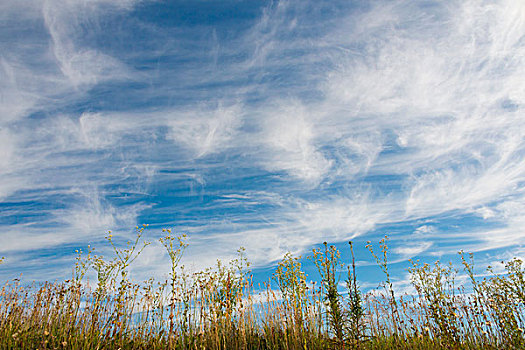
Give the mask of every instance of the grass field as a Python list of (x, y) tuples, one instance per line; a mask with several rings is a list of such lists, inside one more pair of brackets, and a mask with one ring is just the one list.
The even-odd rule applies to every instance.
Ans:
[[(505, 263), (503, 273), (496, 273), (489, 266), (483, 279), (475, 277), (472, 254), (459, 254), (463, 269), (458, 271), (450, 264), (423, 264), (413, 260), (409, 270), (415, 294), (397, 295), (389, 276), (387, 236), (374, 248), (370, 243), (366, 246), (385, 275), (380, 293), (362, 293), (359, 286), (351, 241), (345, 253), (351, 265), (342, 264), (341, 252), (326, 243), (313, 251), (309, 257), (317, 267), (319, 283), (311, 282), (302, 270), (299, 258), (286, 254), (278, 264), (271, 281), (262, 288), (252, 286), (248, 261), (241, 247), (235, 260), (198, 272), (186, 272), (180, 261), (186, 247), (186, 235), (176, 236), (166, 229), (161, 241), (171, 260), (169, 279), (162, 281), (148, 280), (141, 283), (132, 282), (129, 275), (129, 267), (147, 244), (143, 240), (144, 228), (137, 228), (137, 239), (121, 249), (115, 243), (110, 232), (106, 238), (115, 251), (112, 259), (106, 259), (95, 254), (93, 249), (79, 253), (71, 280), (29, 286), (17, 280), (11, 281), (3, 286), (0, 296), (0, 344), (2, 349), (517, 349), (524, 348), (525, 274), (521, 259), (513, 259)], [(86, 283), (86, 276), (92, 270), (96, 272), (96, 282)], [(459, 274), (467, 278), (468, 284), (457, 283)]]

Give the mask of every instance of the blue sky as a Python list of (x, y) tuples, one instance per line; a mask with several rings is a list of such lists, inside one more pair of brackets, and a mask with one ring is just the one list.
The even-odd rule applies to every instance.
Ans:
[[(185, 263), (195, 270), (232, 257), (239, 246), (245, 247), (258, 277), (263, 278), (286, 252), (303, 255), (324, 241), (344, 246), (349, 239), (356, 240), (358, 257), (365, 272), (371, 260), (363, 248), (367, 240), (375, 242), (389, 233), (395, 278), (401, 286), (406, 279), (406, 260), (415, 257), (431, 260), (453, 258), (459, 249), (476, 252), (480, 265), (524, 254), (525, 228), (525, 4), (515, 0), (407, 1), (257, 1), (21, 0), (0, 2), (0, 255), (7, 257), (0, 272), (3, 281), (24, 274), (26, 280), (62, 279), (69, 274), (75, 250), (91, 244), (108, 254), (103, 242), (108, 229), (122, 242), (133, 235), (134, 225), (149, 224), (147, 239), (155, 242), (164, 227), (190, 234)], [(145, 250), (133, 274), (138, 279), (167, 274), (167, 259), (156, 242)]]

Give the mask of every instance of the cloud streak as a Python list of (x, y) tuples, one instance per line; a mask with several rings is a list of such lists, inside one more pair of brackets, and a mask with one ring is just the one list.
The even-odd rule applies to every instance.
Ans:
[[(197, 264), (231, 256), (232, 248), (243, 244), (258, 267), (280, 258), (285, 251), (300, 253), (323, 241), (339, 242), (358, 237), (376, 238), (379, 230), (395, 230), (393, 252), (400, 257), (451, 252), (464, 243), (477, 250), (511, 249), (523, 243), (521, 213), (525, 203), (525, 143), (523, 139), (525, 95), (522, 79), (525, 74), (525, 5), (509, 0), (490, 4), (478, 1), (386, 1), (321, 4), (291, 0), (265, 4), (237, 3), (162, 4), (157, 2), (71, 1), (22, 2), (2, 7), (7, 26), (2, 29), (0, 129), (0, 198), (3, 211), (0, 222), (7, 243), (2, 249), (13, 256), (38, 257), (38, 245), (58, 251), (102, 237), (104, 229), (117, 231), (127, 238), (133, 225), (145, 222), (157, 227), (173, 226), (190, 234), (195, 249), (189, 249), (188, 262)], [(455, 241), (441, 229), (456, 220), (468, 224)], [(164, 260), (151, 254), (146, 259), (160, 270)], [(24, 245), (18, 237), (30, 238), (34, 244)], [(212, 260), (202, 252), (213, 252)]]

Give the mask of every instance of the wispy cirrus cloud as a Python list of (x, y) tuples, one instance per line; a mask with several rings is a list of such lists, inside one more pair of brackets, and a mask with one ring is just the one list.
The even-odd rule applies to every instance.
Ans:
[[(91, 238), (100, 240), (104, 230), (115, 229), (125, 237), (136, 223), (148, 222), (156, 226), (174, 225), (192, 235), (189, 262), (201, 263), (232, 255), (232, 246), (244, 245), (259, 267), (275, 260), (287, 251), (302, 252), (322, 241), (338, 242), (361, 236), (376, 237), (376, 230), (397, 229), (393, 252), (400, 257), (445, 253), (464, 243), (473, 249), (510, 249), (522, 243), (520, 212), (524, 205), (525, 143), (523, 139), (525, 90), (521, 81), (525, 73), (525, 5), (509, 0), (491, 4), (478, 1), (420, 1), (332, 2), (328, 4), (292, 0), (257, 4), (246, 2), (217, 4), (208, 2), (167, 4), (143, 1), (25, 1), (1, 6), (6, 25), (2, 29), (0, 129), (0, 198), (4, 212), (0, 224), (5, 229), (6, 251), (20, 255), (25, 246), (16, 237), (28, 237), (35, 243), (25, 248), (30, 253), (41, 245), (58, 251)], [(464, 232), (448, 235), (443, 231), (453, 221), (468, 223)], [(164, 259), (151, 253), (144, 259), (161, 269)]]
[(102, 14), (106, 16), (113, 10), (129, 10), (134, 1), (101, 1), (89, 2), (73, 0), (65, 1), (44, 1), (42, 11), (45, 25), (50, 35), (51, 43), (50, 47), (62, 73), (74, 88), (82, 86), (90, 86), (105, 81), (113, 81), (128, 78), (130, 74), (129, 68), (117, 59), (100, 51), (87, 40), (91, 30), (101, 29), (99, 19)]

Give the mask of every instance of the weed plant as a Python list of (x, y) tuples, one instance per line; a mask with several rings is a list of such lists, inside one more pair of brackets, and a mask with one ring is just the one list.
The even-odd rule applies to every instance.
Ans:
[[(525, 269), (522, 261), (516, 258), (502, 264), (504, 273), (496, 273), (493, 267), (488, 267), (484, 279), (475, 276), (473, 255), (460, 252), (461, 270), (437, 261), (433, 265), (411, 260), (408, 270), (415, 293), (399, 295), (395, 292), (388, 267), (388, 236), (379, 242), (379, 255), (369, 241), (367, 247), (385, 276), (383, 288), (373, 293), (363, 293), (359, 286), (352, 241), (349, 247), (349, 264), (345, 264), (340, 251), (327, 243), (313, 250), (311, 257), (320, 275), (310, 280), (302, 269), (300, 258), (287, 253), (278, 264), (271, 280), (262, 286), (253, 287), (249, 263), (242, 248), (238, 250), (238, 257), (227, 263), (218, 261), (216, 266), (197, 272), (189, 272), (180, 262), (187, 245), (185, 235), (173, 235), (170, 230), (163, 230), (164, 235), (160, 240), (170, 259), (167, 278), (162, 281), (148, 280), (138, 284), (130, 279), (129, 268), (149, 243), (142, 240), (146, 224), (137, 230), (135, 240), (127, 242), (122, 249), (109, 232), (106, 238), (114, 254), (109, 259), (95, 253), (95, 249), (89, 246), (87, 252), (78, 251), (71, 279), (61, 282), (26, 285), (17, 279), (7, 282), (0, 291), (0, 348), (5, 349), (518, 349), (525, 348), (524, 326), (525, 296)], [(88, 281), (87, 276), (94, 273), (95, 281)]]

